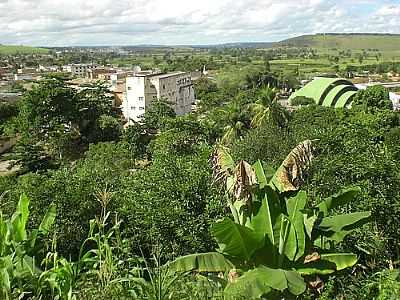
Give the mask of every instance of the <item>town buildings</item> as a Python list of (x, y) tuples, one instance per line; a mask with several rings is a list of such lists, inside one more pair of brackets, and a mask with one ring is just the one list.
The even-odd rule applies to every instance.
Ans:
[(155, 101), (163, 99), (172, 106), (177, 115), (182, 115), (190, 112), (195, 101), (194, 89), (190, 74), (185, 72), (163, 73), (154, 73), (150, 71), (142, 71), (126, 78), (126, 87), (122, 109), (124, 116), (127, 120), (139, 121), (141, 117), (151, 105)]

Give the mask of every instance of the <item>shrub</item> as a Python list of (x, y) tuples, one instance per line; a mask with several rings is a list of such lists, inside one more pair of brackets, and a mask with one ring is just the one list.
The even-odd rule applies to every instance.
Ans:
[(302, 106), (315, 104), (315, 103), (314, 99), (302, 96), (298, 96), (296, 97), (290, 101), (290, 104), (294, 106)]

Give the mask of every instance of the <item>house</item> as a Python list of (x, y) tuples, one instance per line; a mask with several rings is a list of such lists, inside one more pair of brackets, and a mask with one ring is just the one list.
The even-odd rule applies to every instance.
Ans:
[(141, 117), (149, 108), (153, 102), (162, 99), (166, 100), (173, 108), (177, 115), (183, 115), (190, 112), (195, 101), (194, 89), (191, 77), (189, 73), (182, 72), (164, 73), (154, 73), (150, 71), (140, 71), (126, 78), (126, 88), (124, 98), (122, 105), (122, 111), (126, 119), (129, 120), (139, 121)]

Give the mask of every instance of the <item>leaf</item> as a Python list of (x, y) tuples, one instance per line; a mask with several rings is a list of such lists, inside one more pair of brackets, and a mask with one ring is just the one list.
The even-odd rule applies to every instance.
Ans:
[(309, 263), (300, 265), (296, 267), (295, 268), (297, 272), (303, 276), (318, 275), (327, 275), (332, 274), (337, 271), (336, 270), (336, 265), (333, 263), (327, 261), (323, 261), (319, 260), (314, 262)]
[(280, 255), (285, 255), (289, 260), (293, 261), (295, 257), (297, 250), (297, 243), (295, 230), (289, 219), (286, 216), (282, 215), (281, 220), (281, 224), (279, 236), (279, 243), (278, 250)]
[(49, 231), (55, 220), (56, 216), (56, 205), (53, 203), (52, 203), (46, 213), (40, 225), (39, 226), (39, 232), (43, 234), (43, 235), (47, 235)]
[(242, 160), (236, 167), (234, 171), (234, 175), (235, 181), (233, 189), (233, 196), (237, 199), (247, 199), (250, 195), (250, 188), (256, 185), (257, 181), (255, 172), (252, 168), (247, 162)]
[(306, 287), (304, 280), (295, 272), (282, 270), (283, 269), (273, 269), (263, 266), (257, 268), (247, 272), (235, 281), (228, 284), (225, 289), (224, 294), (227, 299), (259, 299), (263, 296), (271, 292), (271, 290), (283, 291), (287, 289), (295, 295), (299, 295), (305, 291)]
[(26, 240), (27, 236), (26, 229), (26, 225), (28, 220), (29, 210), (29, 199), (25, 193), (20, 196), (20, 197), (16, 210), (11, 219), (11, 221), (13, 232), (12, 232), (14, 237), (16, 241), (20, 242), (24, 240)]
[(279, 214), (278, 206), (279, 204), (279, 199), (275, 192), (268, 186), (265, 191), (255, 195), (259, 200), (261, 197), (261, 205), (257, 211), (253, 213), (254, 215), (246, 225), (248, 227), (252, 229), (259, 235), (263, 236), (267, 235), (272, 245), (275, 245), (274, 232), (273, 227)]
[(306, 173), (310, 166), (313, 158), (313, 148), (311, 140), (306, 140), (297, 146), (291, 151), (282, 164), (278, 169), (271, 181), (270, 184), (276, 188), (279, 192), (297, 191), (304, 182)]
[(362, 190), (358, 187), (354, 187), (352, 188), (346, 189), (324, 200), (318, 206), (319, 210), (325, 214), (323, 215), (327, 215), (328, 211), (348, 203), (354, 199), (359, 193)]
[(322, 254), (321, 256), (321, 260), (328, 261), (335, 264), (336, 266), (336, 270), (339, 271), (344, 269), (350, 267), (354, 266), (357, 262), (357, 255), (350, 253), (331, 253), (329, 254)]
[(265, 173), (264, 169), (260, 160), (259, 160), (252, 166), (256, 175), (257, 181), (259, 185), (260, 190), (261, 189), (265, 188), (268, 184), (268, 180), (269, 181)]
[(303, 214), (301, 211), (305, 208), (307, 200), (307, 195), (305, 191), (301, 191), (294, 197), (289, 198), (286, 204), (290, 222), (293, 226), (295, 231), (297, 244), (297, 253), (293, 260), (298, 260), (304, 254), (305, 248), (305, 234), (304, 225), (303, 218), (304, 220)]
[(354, 266), (357, 262), (357, 255), (350, 253), (330, 253), (328, 254), (322, 254), (320, 260), (315, 262), (308, 263), (297, 267), (296, 269), (300, 274), (304, 276), (315, 275), (327, 275), (332, 274), (337, 271), (340, 271), (347, 268)]
[(311, 254), (307, 255), (304, 259), (304, 264), (310, 263), (312, 262), (319, 261), (321, 258), (320, 254), (318, 252), (314, 252)]
[(260, 240), (259, 235), (252, 230), (246, 227), (239, 224), (235, 223), (229, 218), (225, 218), (224, 220), (217, 222), (211, 226), (211, 231), (216, 239), (220, 248), (219, 251), (227, 255), (240, 258), (245, 260), (249, 260), (255, 251), (262, 247), (264, 243), (264, 239)]
[(307, 219), (307, 215), (303, 215), (305, 228), (307, 234), (310, 239), (312, 238), (312, 232), (314, 228), (314, 226), (318, 218), (316, 217), (318, 216), (312, 216), (308, 218)]
[(287, 281), (288, 289), (292, 294), (297, 296), (300, 295), (305, 292), (306, 288), (306, 285), (303, 279), (300, 275), (299, 273), (292, 271), (285, 271), (285, 276)]
[(371, 216), (371, 212), (356, 212), (358, 213), (345, 214), (323, 218), (318, 228), (323, 231), (328, 233), (322, 234), (328, 238), (337, 242), (341, 242), (344, 238), (346, 236), (350, 233), (355, 229), (361, 226), (367, 222)]
[(221, 146), (215, 150), (212, 159), (214, 173), (214, 177), (216, 181), (223, 180), (225, 180), (233, 171), (235, 167), (235, 164), (233, 159), (229, 153), (228, 148)]
[(194, 254), (180, 257), (168, 265), (173, 270), (177, 272), (183, 272), (196, 270), (198, 272), (225, 272), (235, 268), (234, 265), (221, 254), (216, 252), (212, 252), (208, 253)]

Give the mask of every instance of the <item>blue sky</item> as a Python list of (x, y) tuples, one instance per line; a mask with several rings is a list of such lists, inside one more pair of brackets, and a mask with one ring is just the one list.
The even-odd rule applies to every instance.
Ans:
[(51, 46), (80, 45), (124, 45), (147, 44), (210, 44), (230, 42), (263, 41), (276, 41), (299, 35), (326, 32), (365, 32), (400, 33), (400, 0), (249, 0), (69, 0), (0, 0), (0, 43)]

